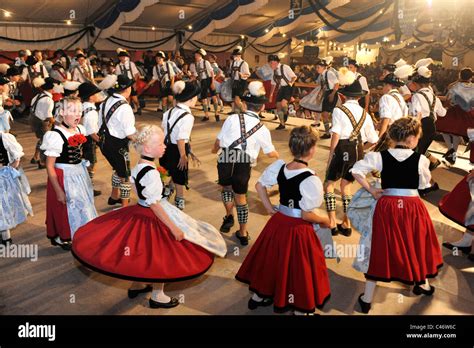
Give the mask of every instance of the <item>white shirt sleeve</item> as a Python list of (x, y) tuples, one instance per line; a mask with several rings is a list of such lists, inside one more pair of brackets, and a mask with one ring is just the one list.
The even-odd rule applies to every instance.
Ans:
[(404, 85), (400, 87), (399, 90), (402, 96), (410, 95), (412, 94), (409, 88), (405, 85)]
[(187, 115), (180, 121), (179, 128), (176, 141), (177, 140), (182, 140), (189, 141), (194, 122), (194, 117), (190, 116), (192, 115)]
[[(242, 66), (241, 69), (241, 73), (244, 74), (250, 74), (249, 66), (247, 62), (245, 61), (244, 61)], [(245, 80), (249, 77), (243, 79), (245, 79)]]
[(265, 169), (258, 180), (258, 182), (262, 184), (264, 187), (269, 188), (277, 184), (277, 179), (279, 172), (281, 169), (284, 164), (285, 166), (285, 161), (283, 160), (277, 160)]
[(430, 162), (428, 158), (423, 155), (420, 156), (419, 165), (419, 172), (418, 170), (419, 176), (419, 189), (425, 189), (430, 187), (431, 173), (429, 169)]
[(346, 117), (340, 109), (336, 108), (333, 110), (332, 117), (332, 126), (330, 130), (331, 133), (335, 133), (341, 136), (342, 132), (343, 125), (341, 117)]
[(140, 73), (134, 62), (130, 62), (130, 67), (131, 67), (130, 69), (133, 76), (133, 80), (134, 78), (135, 80), (137, 73), (140, 77)]
[(169, 73), (168, 76), (169, 74), (169, 79), (173, 78), (176, 75), (174, 70), (173, 65), (171, 62), (167, 62), (165, 63), (167, 68), (167, 69)]
[(133, 110), (129, 104), (125, 104), (120, 107), (122, 112), (120, 113), (119, 118), (120, 116), (122, 126), (125, 134), (128, 136), (132, 135), (136, 133), (135, 122), (135, 118), (133, 112)]
[(213, 77), (214, 76), (214, 72), (212, 67), (209, 61), (205, 60), (205, 67), (209, 76), (209, 77)]
[(370, 152), (365, 155), (363, 159), (356, 162), (351, 170), (349, 171), (353, 174), (358, 174), (365, 177), (368, 173), (374, 170), (381, 172), (383, 164), (382, 159), (380, 152)]
[(223, 124), (223, 125), (220, 131), (217, 136), (217, 138), (221, 143), (222, 145), (222, 141), (224, 137), (228, 131), (229, 127), (231, 127), (232, 117), (227, 117)]
[(362, 88), (362, 90), (366, 91), (370, 93), (370, 90), (368, 86), (367, 80), (365, 76), (361, 76), (359, 80), (360, 84)]
[(333, 90), (334, 86), (334, 85), (339, 83), (337, 76), (332, 70), (329, 70), (327, 75), (328, 79), (328, 83)]
[(387, 118), (391, 119), (392, 117), (392, 113), (390, 107), (390, 103), (389, 98), (392, 98), (386, 94), (382, 96), (379, 101), (379, 110), (380, 118)]
[(320, 207), (323, 202), (323, 186), (320, 178), (315, 175), (313, 175), (303, 180), (300, 184), (300, 191), (302, 198), (299, 203), (301, 209), (305, 211), (312, 211), (315, 209)]
[(376, 131), (371, 117), (367, 113), (363, 128), (364, 136), (365, 140), (370, 143), (373, 144), (377, 143), (379, 139), (378, 135)]
[(434, 110), (435, 115), (439, 117), (443, 117), (446, 115), (447, 111), (443, 106), (439, 98), (435, 97), (436, 99)]
[(286, 65), (284, 65), (284, 72), (287, 77), (289, 80), (290, 82), (294, 77), (298, 77), (297, 76), (291, 68), (290, 66)]
[(96, 110), (92, 110), (87, 113), (83, 118), (83, 125), (85, 129), (85, 135), (87, 136), (93, 134), (97, 134), (99, 130), (98, 121), (98, 113)]
[(163, 186), (160, 175), (158, 171), (154, 169), (147, 172), (141, 179), (140, 184), (145, 187), (142, 192), (143, 195), (146, 199), (146, 204), (151, 205), (157, 203), (161, 200), (162, 196)]
[(414, 94), (412, 97), (411, 102), (411, 107), (409, 113), (414, 117), (418, 116), (418, 112), (422, 113), (422, 107), (420, 99), (420, 97), (418, 94)]
[(155, 80), (159, 80), (158, 74), (157, 73), (157, 69), (158, 69), (157, 65), (155, 65), (152, 70), (152, 79)]
[(16, 137), (9, 133), (3, 133), (1, 136), (4, 146), (8, 153), (9, 161), (9, 163), (12, 163), (24, 156), (24, 154), (22, 146), (17, 142)]
[(258, 135), (258, 142), (264, 154), (268, 154), (276, 150), (272, 143), (271, 134), (267, 127), (263, 125), (259, 130), (260, 135)]
[(41, 147), (41, 150), (45, 151), (45, 155), (49, 157), (60, 157), (63, 147), (64, 142), (60, 135), (57, 132), (53, 131), (47, 131), (44, 136)]
[(189, 67), (189, 71), (190, 71), (192, 76), (197, 77), (197, 72), (195, 63), (192, 63)]

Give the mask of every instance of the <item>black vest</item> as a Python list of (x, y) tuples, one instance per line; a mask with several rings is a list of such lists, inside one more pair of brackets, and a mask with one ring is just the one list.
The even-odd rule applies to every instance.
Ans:
[(5, 166), (7, 166), (9, 164), (9, 160), (8, 153), (3, 143), (3, 140), (1, 134), (0, 137), (0, 164), (2, 164)]
[(415, 152), (404, 161), (400, 162), (390, 154), (388, 150), (380, 152), (382, 157), (383, 167), (381, 173), (382, 189), (392, 188), (409, 189), (418, 189), (419, 183), (419, 162), (421, 154)]
[[(82, 149), (83, 143), (76, 147), (68, 145), (68, 140), (62, 132), (59, 129), (55, 128), (52, 130), (59, 134), (63, 140), (63, 148), (60, 156), (56, 158), (56, 163), (71, 164), (77, 164), (81, 163), (82, 153)], [(79, 127), (79, 133), (77, 134), (81, 134)]]
[(300, 200), (302, 199), (302, 195), (300, 191), (300, 185), (302, 181), (309, 177), (313, 175), (310, 171), (306, 171), (295, 176), (289, 179), (285, 178), (284, 169), (286, 165), (285, 163), (281, 168), (278, 175), (277, 180), (279, 186), (280, 198), (280, 204), (292, 208), (297, 209), (301, 209), (299, 205)]

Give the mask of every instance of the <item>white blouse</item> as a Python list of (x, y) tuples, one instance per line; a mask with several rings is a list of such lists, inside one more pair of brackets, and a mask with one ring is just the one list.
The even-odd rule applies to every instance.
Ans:
[[(356, 162), (350, 172), (353, 174), (358, 174), (365, 177), (370, 172), (375, 170), (381, 172), (383, 168), (382, 156), (380, 152), (370, 152), (365, 155), (363, 159)], [(425, 189), (430, 187), (431, 173), (429, 169), (430, 161), (423, 155), (421, 155), (418, 166), (419, 182), (419, 189)], [(388, 149), (389, 153), (399, 162), (404, 161), (414, 153), (414, 151), (410, 149)]]
[(82, 109), (85, 110), (90, 108), (94, 109), (85, 113), (82, 119), (82, 123), (85, 129), (85, 135), (87, 136), (93, 134), (97, 134), (99, 130), (99, 120), (98, 122), (99, 117), (94, 103), (86, 102), (84, 102), (83, 105)]
[[(424, 96), (420, 93), (416, 93), (412, 95), (411, 104), (411, 115), (415, 117), (421, 112), (421, 118), (429, 117), (430, 113), (430, 106)], [(418, 91), (423, 92), (427, 95), (431, 105), (432, 101), (433, 103), (433, 98), (436, 98), (433, 112), (435, 119), (438, 117), (443, 117), (446, 115), (447, 111), (442, 105), (441, 101), (434, 95), (432, 89), (428, 88), (423, 88)]]
[[(63, 149), (64, 142), (61, 136), (55, 131), (47, 131), (44, 136), (41, 147), (40, 146), (41, 150), (45, 151), (45, 155), (51, 157), (60, 157)], [(71, 133), (67, 131), (61, 127), (55, 127), (60, 130), (67, 139), (72, 136), (79, 134), (79, 130), (75, 133)], [(85, 135), (85, 130), (82, 125), (78, 125), (78, 130), (79, 128), (81, 134)]]
[(12, 163), (24, 156), (24, 154), (22, 146), (17, 142), (16, 137), (9, 133), (0, 133), (0, 136), (2, 140), (4, 146), (8, 154), (9, 159), (9, 163)]
[[(145, 203), (150, 206), (160, 201), (162, 197), (163, 186), (160, 174), (156, 169), (148, 171), (141, 179), (140, 183), (144, 188), (141, 194), (146, 198)], [(130, 181), (135, 184), (135, 179), (139, 172), (145, 167), (151, 164), (141, 163), (134, 167), (131, 171), (131, 176)]]
[[(305, 211), (311, 211), (321, 206), (323, 199), (323, 186), (321, 181), (318, 176), (314, 175), (303, 180), (300, 184), (300, 191), (302, 198), (299, 202), (300, 208)], [(314, 174), (313, 170), (306, 168), (295, 170), (289, 170), (286, 166), (285, 160), (277, 160), (268, 167), (267, 167), (258, 180), (261, 184), (267, 188), (270, 188), (278, 183), (277, 178), (282, 166), (285, 165), (284, 174), (287, 179), (290, 179), (304, 172), (308, 171)]]
[[(120, 106), (112, 115), (107, 123), (107, 125), (110, 135), (111, 135), (120, 139), (123, 139), (127, 137), (136, 133), (135, 122), (135, 117), (131, 106), (127, 103)], [(106, 117), (109, 110), (115, 103), (121, 99), (126, 100), (122, 95), (116, 93), (110, 98), (100, 106), (101, 111), (104, 107), (105, 114), (103, 115), (99, 112), (99, 128), (102, 124), (102, 117)]]

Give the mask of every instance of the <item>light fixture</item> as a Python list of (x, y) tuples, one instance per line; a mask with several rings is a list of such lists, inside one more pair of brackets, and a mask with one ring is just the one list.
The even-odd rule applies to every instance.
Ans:
[(242, 38), (240, 39), (245, 39), (245, 36), (243, 35), (239, 36)]
[(441, 27), (442, 25), (443, 24), (439, 23), (438, 26)]
[(152, 30), (154, 31), (156, 29), (155, 26), (152, 26)]
[(376, 42), (376, 45), (379, 45), (379, 42)]
[(414, 49), (415, 48), (418, 46), (414, 45)]
[(266, 30), (265, 28), (265, 33), (268, 33), (269, 31), (268, 27)]
[(71, 25), (72, 24), (71, 20), (67, 20), (66, 23), (67, 25)]
[(414, 22), (417, 22), (417, 19), (415, 17)]
[(300, 41), (303, 43), (306, 41), (304, 39)]
[(193, 26), (192, 28), (192, 25), (189, 25), (188, 28), (190, 30), (192, 30)]
[(283, 32), (282, 37), (286, 37), (286, 34), (284, 33)]
[(396, 46), (394, 45), (393, 43), (391, 46), (392, 48)]
[(382, 14), (383, 12), (383, 10), (380, 10), (379, 13)]
[(4, 17), (11, 17), (11, 12), (4, 10)]

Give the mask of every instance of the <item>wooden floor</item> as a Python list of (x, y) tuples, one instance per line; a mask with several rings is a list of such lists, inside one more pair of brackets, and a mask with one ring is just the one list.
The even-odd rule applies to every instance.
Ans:
[[(46, 171), (37, 169), (29, 163), (34, 151), (35, 140), (28, 126), (21, 122), (16, 122), (12, 129), (25, 149), (25, 155), (22, 164), (32, 188), (30, 199), (36, 214), (11, 232), (16, 244), (38, 245), (39, 255), (37, 262), (26, 259), (8, 258), (0, 259), (0, 314), (168, 314), (172, 315), (191, 314), (273, 314), (272, 307), (251, 311), (246, 308), (249, 295), (247, 287), (234, 279), (237, 270), (268, 219), (255, 191), (254, 184), (271, 160), (261, 156), (257, 166), (253, 169), (248, 197), (250, 210), (249, 229), (252, 239), (249, 246), (241, 247), (232, 232), (224, 235), (228, 248), (227, 258), (216, 258), (215, 263), (206, 274), (198, 279), (168, 285), (164, 288), (168, 294), (179, 298), (183, 304), (172, 310), (153, 310), (148, 307), (148, 297), (144, 295), (132, 300), (128, 299), (126, 291), (130, 283), (93, 272), (78, 264), (71, 254), (51, 245), (46, 238), (45, 219)], [(432, 298), (414, 296), (406, 286), (396, 283), (380, 283), (375, 293), (372, 314), (474, 314), (474, 264), (464, 256), (455, 256), (443, 247), (444, 265), (435, 281), (436, 292)], [(192, 136), (193, 150), (203, 163), (199, 168), (190, 168), (190, 189), (186, 194), (186, 212), (195, 218), (209, 222), (219, 229), (224, 213), (217, 184), (216, 157), (210, 151), (222, 123), (200, 121), (201, 112), (195, 110), (196, 120)], [(352, 258), (342, 256), (339, 260), (333, 259), (327, 261), (329, 271), (332, 295), (322, 313), (331, 315), (358, 314), (357, 298), (364, 288), (364, 275), (351, 268)], [(442, 216), (437, 209), (438, 200), (455, 186), (469, 168), (468, 160), (460, 158), (454, 168), (439, 167), (433, 174), (442, 189), (428, 196), (425, 202), (434, 222), (440, 242), (444, 240), (454, 241), (461, 237), (462, 228)], [(111, 210), (105, 202), (109, 196), (111, 169), (102, 156), (98, 153), (99, 160), (96, 171), (96, 188), (102, 190), (103, 194), (96, 198), (96, 207), (100, 215)], [(289, 130), (279, 131), (274, 130), (278, 123), (268, 114), (264, 122), (271, 131), (274, 143), (282, 159), (291, 159), (287, 146)], [(323, 178), (328, 154), (329, 140), (321, 140), (318, 145), (318, 153), (309, 165)], [(137, 123), (161, 123), (152, 103), (142, 116), (137, 116)], [(356, 245), (360, 235), (356, 232), (350, 237), (334, 237), (337, 244)], [(310, 124), (307, 120), (290, 118), (289, 125)], [(434, 144), (431, 150), (442, 153), (446, 151), (443, 144)], [(136, 162), (137, 156), (133, 152), (132, 163)], [(359, 188), (354, 184), (353, 192)], [(341, 210), (340, 200), (337, 208)], [(277, 200), (276, 191), (273, 200)]]

